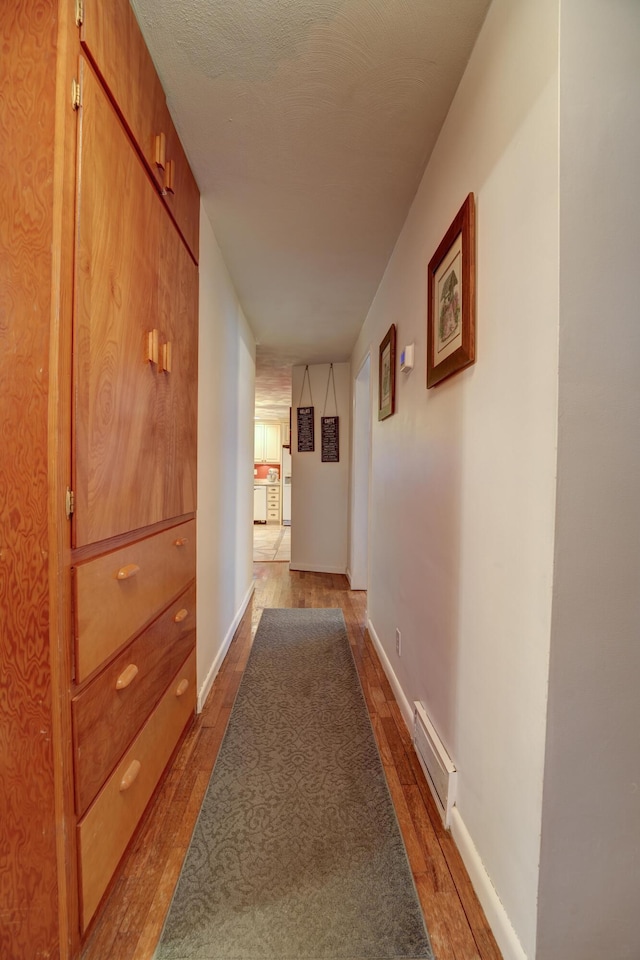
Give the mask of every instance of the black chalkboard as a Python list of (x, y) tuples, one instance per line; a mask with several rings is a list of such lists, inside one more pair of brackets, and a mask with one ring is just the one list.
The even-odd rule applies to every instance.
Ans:
[(335, 463), (339, 462), (339, 417), (335, 416), (321, 418), (321, 455), (322, 462)]
[(314, 406), (307, 407), (297, 407), (297, 436), (298, 452), (314, 452)]

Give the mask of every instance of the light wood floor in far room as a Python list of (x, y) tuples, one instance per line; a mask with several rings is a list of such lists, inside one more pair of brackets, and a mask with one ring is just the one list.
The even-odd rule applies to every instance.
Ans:
[(287, 563), (255, 563), (256, 591), (235, 637), (203, 711), (182, 744), (175, 763), (137, 837), (123, 873), (117, 881), (110, 900), (85, 949), (84, 960), (150, 960), (156, 945), (256, 630), (262, 610), (266, 607), (341, 607), (386, 774), (437, 960), (502, 960), (451, 836), (443, 829), (411, 743), (411, 739), (365, 627), (366, 593), (349, 591), (347, 578), (337, 575), (290, 572)]
[(291, 527), (272, 524), (257, 524), (253, 528), (253, 562), (270, 561), (280, 561), (289, 562), (291, 558)]

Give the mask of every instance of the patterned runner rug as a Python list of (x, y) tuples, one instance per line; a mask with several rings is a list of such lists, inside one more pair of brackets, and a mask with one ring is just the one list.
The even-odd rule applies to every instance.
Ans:
[(341, 609), (267, 609), (263, 613), (155, 957), (159, 960), (430, 960), (433, 956), (346, 633)]

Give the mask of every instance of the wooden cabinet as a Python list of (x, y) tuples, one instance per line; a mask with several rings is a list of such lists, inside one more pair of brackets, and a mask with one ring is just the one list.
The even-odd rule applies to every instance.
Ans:
[(6, 851), (0, 955), (25, 960), (38, 956), (75, 958), (152, 796), (196, 710), (195, 555), (199, 194), (169, 115), (163, 91), (127, 0), (86, 0), (80, 25), (70, 0), (17, 0), (0, 6), (4, 96), (0, 102), (0, 136), (12, 149), (0, 158), (7, 225), (0, 233), (0, 345), (0, 378), (8, 398), (4, 456), (0, 462), (3, 572), (3, 672), (12, 692), (9, 712), (0, 704), (10, 802), (6, 807), (9, 843)]
[(258, 463), (263, 462), (275, 464), (279, 464), (281, 457), (281, 444), (280, 423), (256, 422), (254, 436), (254, 462)]

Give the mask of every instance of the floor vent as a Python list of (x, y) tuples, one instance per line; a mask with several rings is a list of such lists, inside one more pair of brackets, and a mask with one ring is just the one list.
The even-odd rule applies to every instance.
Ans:
[(449, 828), (450, 813), (455, 801), (456, 769), (443, 744), (438, 736), (421, 703), (414, 702), (414, 746), (437, 806), (440, 812), (445, 828)]

